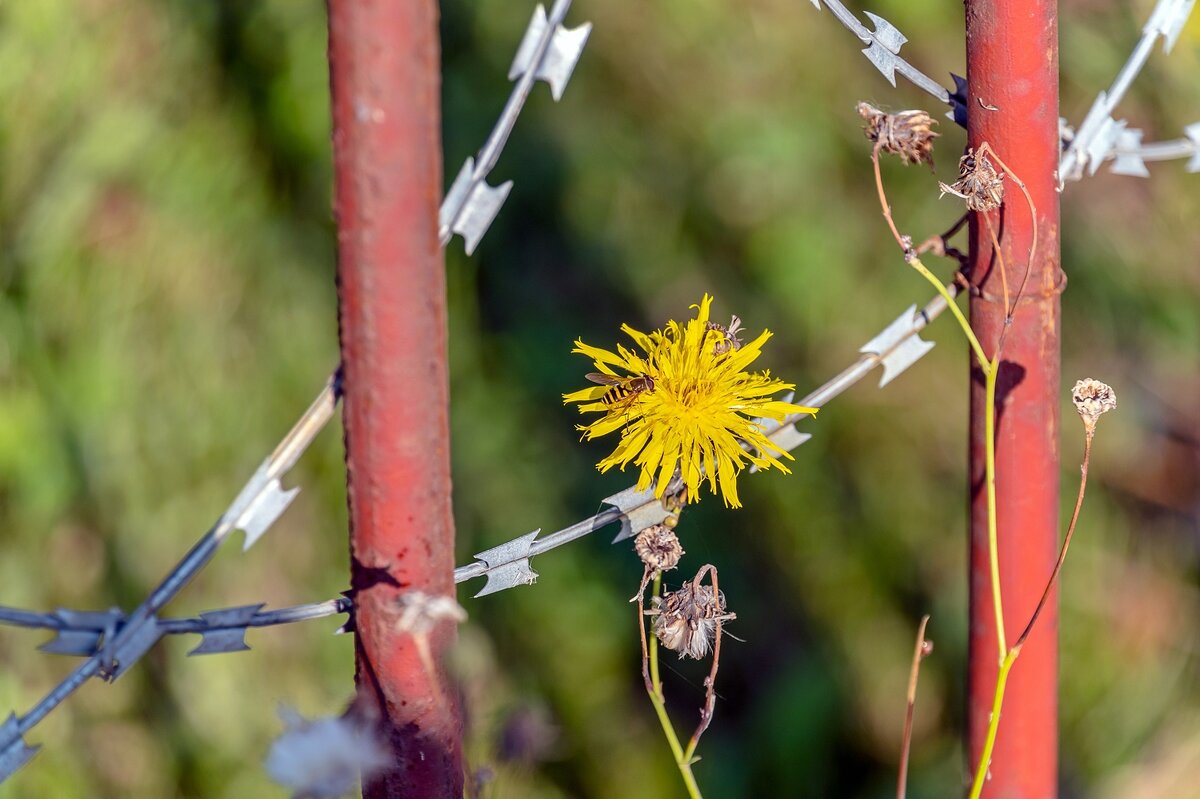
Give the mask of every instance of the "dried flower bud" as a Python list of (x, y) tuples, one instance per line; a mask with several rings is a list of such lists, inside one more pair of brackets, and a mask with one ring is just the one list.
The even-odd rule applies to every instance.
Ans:
[(985, 154), (977, 155), (974, 149), (968, 149), (967, 153), (959, 160), (959, 180), (951, 185), (938, 182), (943, 195), (948, 193), (964, 199), (968, 210), (986, 212), (997, 208), (1002, 204), (1004, 193), (1004, 177), (995, 168)]
[(735, 614), (726, 612), (724, 595), (715, 593), (709, 585), (697, 585), (693, 581), (684, 584), (679, 590), (654, 598), (654, 606), (650, 613), (656, 615), (652, 630), (661, 644), (668, 649), (679, 652), (679, 657), (703, 658), (708, 652), (712, 644), (717, 622), (723, 622), (737, 618)]
[(642, 530), (635, 539), (634, 548), (639, 557), (650, 572), (662, 572), (675, 568), (684, 553), (677, 536), (672, 528), (664, 524), (657, 524)]
[(905, 164), (927, 163), (933, 165), (932, 151), (934, 138), (940, 136), (930, 127), (937, 122), (927, 113), (921, 110), (907, 110), (889, 114), (861, 101), (857, 106), (857, 111), (867, 123), (863, 131), (869, 140), (878, 144), (882, 151), (898, 155)]
[(1110, 386), (1102, 382), (1090, 378), (1076, 382), (1072, 392), (1072, 400), (1089, 436), (1093, 434), (1098, 420), (1101, 415), (1117, 407), (1117, 401), (1115, 393)]

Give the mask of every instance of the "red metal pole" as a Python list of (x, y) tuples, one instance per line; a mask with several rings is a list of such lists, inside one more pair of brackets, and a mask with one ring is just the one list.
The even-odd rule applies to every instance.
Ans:
[[(1057, 11), (1055, 0), (966, 0), (969, 142), (975, 148), (987, 141), (1027, 186), (1037, 210), (1037, 255), (1028, 265), (1029, 246), (1034, 234), (1029, 211), (1018, 187), (1008, 180), (1003, 208), (989, 215), (998, 234), (1009, 285), (1014, 292), (1029, 266), (1028, 284), (1005, 340), (998, 382), (996, 447), (999, 562), (1007, 644), (1011, 646), (1030, 618), (1052, 570), (1057, 554), (1059, 510), (1059, 391), (1060, 387), (1059, 296), (1059, 206), (1055, 175), (1059, 156)], [(1057, 604), (1051, 601), (1022, 652), (1009, 680), (985, 796), (997, 799), (1050, 799), (1057, 795)], [(988, 555), (985, 468), (985, 392), (981, 373), (973, 368), (971, 403), (970, 466), (971, 484), (970, 597), (967, 745), (972, 769), (979, 760), (991, 711), (999, 659), (993, 610)], [(973, 291), (970, 306), (972, 324), (989, 356), (994, 352), (1006, 319), (999, 268), (983, 218), (975, 213), (971, 226), (971, 276), (983, 292)]]
[(398, 593), (411, 590), (453, 597), (453, 532), (449, 457), (447, 344), (444, 271), (437, 221), (441, 181), (438, 12), (436, 0), (328, 0), (341, 340), (353, 587), (356, 610), (356, 679), (359, 701), (377, 709), (395, 760), (392, 768), (366, 782), (364, 797), (462, 797), (461, 720), (455, 693), (442, 668), (443, 656), (455, 637), (452, 623), (441, 623), (428, 641), (436, 673), (428, 673), (410, 636), (396, 629)]

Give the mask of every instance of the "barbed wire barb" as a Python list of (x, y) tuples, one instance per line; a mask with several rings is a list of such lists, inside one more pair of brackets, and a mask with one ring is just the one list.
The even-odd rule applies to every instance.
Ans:
[(487, 184), (486, 179), (496, 164), (536, 80), (547, 82), (555, 102), (561, 99), (591, 31), (591, 23), (585, 23), (574, 29), (567, 29), (562, 25), (572, 0), (556, 0), (548, 18), (543, 5), (537, 5), (508, 73), (508, 79), (517, 81), (504, 108), (477, 156), (467, 158), (447, 193), (439, 211), (439, 240), (444, 247), (456, 233), (463, 237), (467, 256), (472, 254), (496, 217), (513, 186), (512, 180), (494, 187)]

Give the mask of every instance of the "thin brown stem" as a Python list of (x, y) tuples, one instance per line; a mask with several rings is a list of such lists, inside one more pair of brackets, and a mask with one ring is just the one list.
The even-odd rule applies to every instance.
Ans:
[(642, 674), (647, 693), (653, 695), (654, 690), (649, 670), (649, 658), (646, 629), (645, 631), (646, 617), (644, 605), (644, 592), (649, 577), (650, 567), (646, 566), (641, 589), (636, 597), (638, 616), (638, 623), (642, 656)]
[(1081, 469), (1080, 485), (1072, 517), (1063, 541), (1059, 556), (1042, 596), (1026, 627), (1014, 645), (1013, 650), (1018, 653), (1032, 631), (1049, 598), (1061, 572), (1078, 521), (1086, 490), (1091, 449), (1095, 430), (1088, 430), (1085, 439), (1085, 446)]
[(993, 249), (993, 253), (996, 259), (1001, 278), (1002, 290), (1002, 295), (1006, 316), (1006, 327), (1011, 320), (1010, 297), (1006, 266), (996, 231), (991, 221), (990, 214), (984, 213), (982, 216), (989, 234)]
[(1029, 257), (1024, 275), (1017, 291), (1012, 310), (1008, 312), (1010, 317), (1015, 311), (1015, 305), (1022, 295), (1031, 272), (1035, 258), (1038, 242), (1038, 217), (1036, 208), (1031, 195), (1023, 181), (1017, 175), (994, 150), (988, 142), (984, 142), (977, 150), (978, 155), (990, 154), (994, 158), (1001, 168), (1018, 186), (1025, 198), (1031, 217), (1032, 234)]
[(693, 581), (693, 588), (697, 590), (704, 575), (709, 573), (714, 598), (718, 605), (718, 611), (715, 621), (715, 626), (712, 662), (709, 675), (705, 680), (706, 698), (701, 713), (701, 721), (692, 736), (685, 752), (685, 760), (690, 761), (698, 745), (700, 738), (709, 727), (715, 711), (715, 683), (719, 666), (722, 634), (722, 614), (719, 606), (720, 598), (717, 570), (712, 564), (706, 564), (697, 574)]
[(916, 637), (916, 643), (911, 667), (907, 693), (907, 702), (896, 795), (897, 799), (905, 799), (907, 774), (912, 735), (916, 693), (921, 660), (931, 651), (925, 638), (925, 633), (930, 617), (927, 613), (921, 620)]
[(894, 222), (889, 204), (884, 191), (881, 173), (879, 154), (881, 145), (877, 141), (872, 151), (872, 160), (877, 191), (883, 215), (898, 245), (907, 254), (912, 248), (911, 238), (901, 235)]

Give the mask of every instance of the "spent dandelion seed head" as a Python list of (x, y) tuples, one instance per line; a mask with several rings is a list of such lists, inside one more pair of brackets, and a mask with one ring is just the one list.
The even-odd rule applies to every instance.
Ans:
[(670, 321), (664, 329), (647, 334), (623, 324), (622, 331), (632, 339), (636, 349), (618, 345), (615, 352), (577, 342), (573, 352), (592, 358), (598, 371), (588, 378), (602, 384), (564, 395), (564, 403), (579, 403), (580, 413), (601, 413), (600, 418), (579, 427), (586, 441), (619, 431), (620, 437), (615, 450), (596, 465), (603, 472), (632, 463), (640, 468), (638, 491), (654, 487), (655, 497), (662, 497), (676, 472), (682, 477), (687, 502), (698, 502), (701, 483), (707, 481), (713, 494), (719, 491), (728, 507), (740, 507), (735, 478), (749, 464), (788, 471), (777, 456), (792, 458), (768, 439), (757, 419), (766, 418), (780, 421), (792, 413), (814, 413), (818, 410), (770, 398), (773, 394), (794, 387), (763, 372), (748, 371), (772, 333), (765, 331), (752, 341), (724, 351), (718, 346), (725, 334), (709, 327), (712, 298), (706, 294), (697, 308), (696, 317), (685, 322)]
[(1103, 414), (1117, 407), (1117, 399), (1114, 391), (1109, 385), (1094, 379), (1088, 378), (1077, 382), (1072, 391), (1072, 400), (1089, 436), (1093, 435), (1099, 418)]
[(938, 122), (923, 110), (910, 110), (888, 113), (861, 101), (857, 106), (857, 111), (866, 123), (864, 133), (869, 140), (878, 144), (881, 151), (899, 156), (904, 164), (927, 163), (933, 167), (933, 140), (940, 135), (931, 128)]
[(668, 571), (675, 568), (685, 553), (674, 530), (666, 524), (655, 524), (641, 531), (635, 538), (634, 548), (639, 558), (648, 569), (654, 572)]
[(727, 612), (724, 594), (717, 592), (709, 585), (697, 585), (695, 581), (688, 581), (679, 589), (654, 598), (652, 609), (647, 612), (655, 617), (652, 628), (662, 647), (678, 652), (680, 658), (687, 657), (700, 660), (707, 655), (713, 643), (717, 622), (726, 622), (736, 618), (736, 614)]
[(938, 182), (943, 196), (948, 193), (963, 199), (968, 209), (972, 211), (985, 212), (998, 208), (1002, 204), (1004, 193), (1004, 175), (998, 171), (984, 153), (978, 153), (973, 149), (968, 149), (967, 153), (959, 160), (959, 180), (950, 185)]

